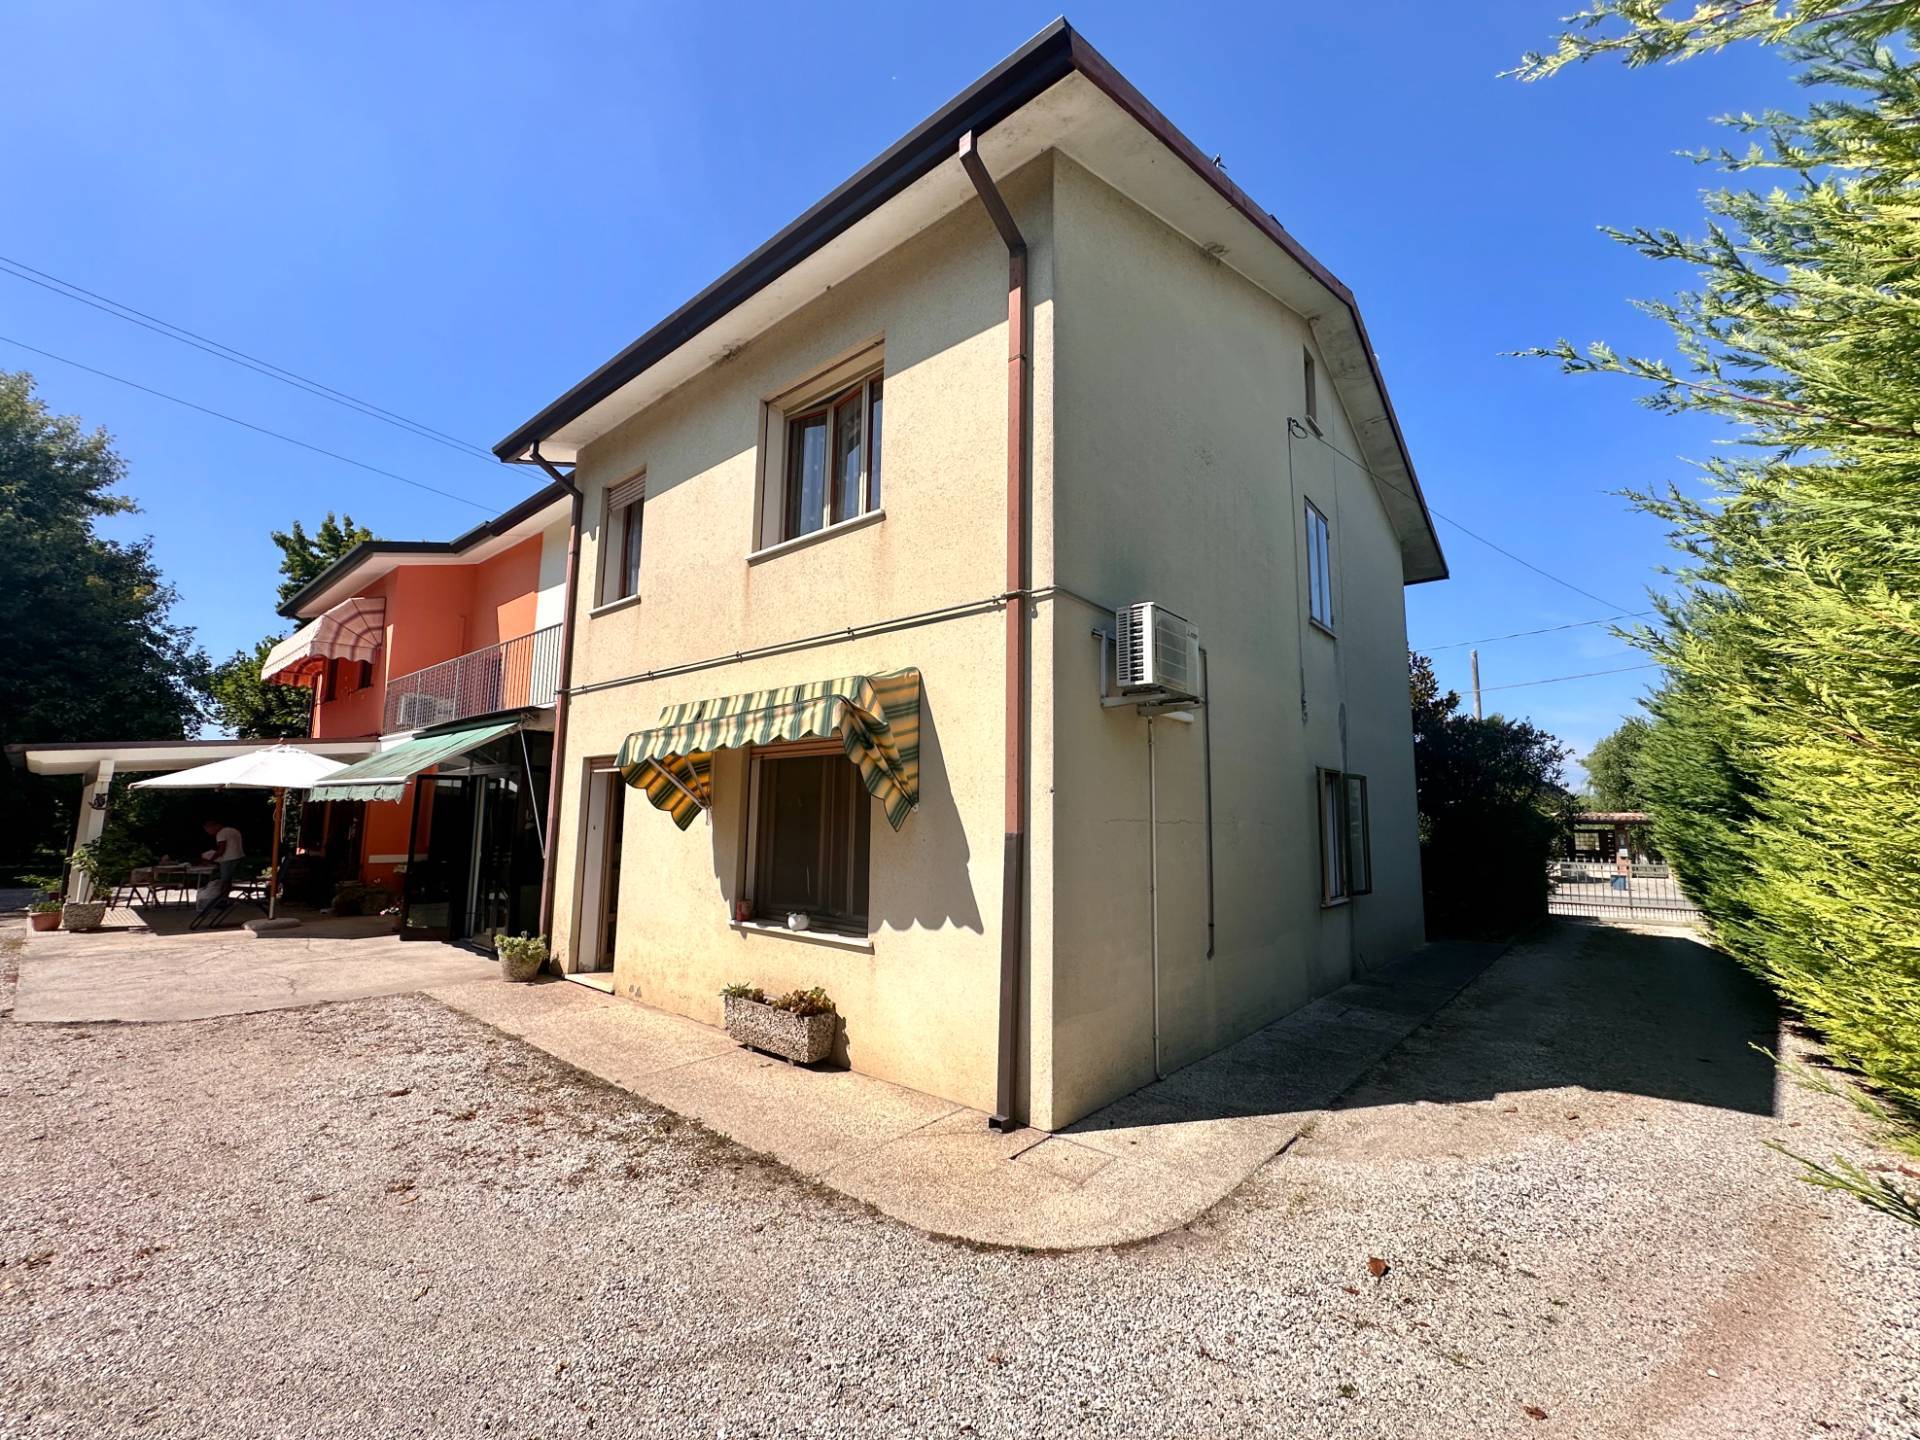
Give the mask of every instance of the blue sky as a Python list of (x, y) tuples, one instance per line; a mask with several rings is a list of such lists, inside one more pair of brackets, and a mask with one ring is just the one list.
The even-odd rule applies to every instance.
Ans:
[[(1053, 18), (1048, 5), (882, 6), (793, 35), (791, 7), (120, 4), (64, 0), (9, 7), (0, 113), (11, 171), (0, 253), (485, 446), (647, 328)], [(1645, 73), (1592, 66), (1532, 87), (1496, 75), (1551, 35), (1566, 0), (1501, 0), (1462, 8), (1384, 0), (1347, 6), (1103, 4), (1069, 14), (1094, 45), (1357, 292), (1431, 504), (1609, 605), (1542, 578), (1442, 524), (1454, 579), (1408, 592), (1410, 639), (1424, 648), (1642, 608), (1668, 553), (1658, 527), (1609, 492), (1686, 478), (1719, 430), (1634, 407), (1628, 381), (1571, 378), (1501, 353), (1564, 336), (1663, 349), (1665, 336), (1626, 303), (1687, 283), (1599, 236), (1601, 222), (1699, 228), (1698, 191), (1715, 177), (1673, 153), (1717, 139), (1710, 116), (1791, 99), (1778, 62), (1747, 52)], [(276, 558), (267, 531), (341, 507), (386, 538), (446, 538), (529, 492), (538, 478), (411, 437), (0, 274), (0, 334), (396, 472), (470, 502), (415, 490), (0, 343), (0, 367), (34, 369), (46, 400), (114, 433), (143, 513), (112, 524), (116, 533), (149, 535), (206, 647), (218, 658), (271, 630)], [(1487, 692), (1487, 706), (1534, 719), (1583, 750), (1633, 708), (1650, 671)], [(1595, 627), (1480, 646), (1487, 687), (1641, 663), (1642, 657)], [(1467, 648), (1434, 650), (1442, 682), (1466, 689)]]

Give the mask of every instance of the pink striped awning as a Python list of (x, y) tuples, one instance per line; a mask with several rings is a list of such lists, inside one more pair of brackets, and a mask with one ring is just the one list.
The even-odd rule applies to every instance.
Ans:
[(324, 672), (326, 665), (333, 659), (374, 661), (384, 640), (384, 597), (356, 597), (340, 602), (272, 648), (261, 669), (262, 680), (268, 683), (300, 684)]

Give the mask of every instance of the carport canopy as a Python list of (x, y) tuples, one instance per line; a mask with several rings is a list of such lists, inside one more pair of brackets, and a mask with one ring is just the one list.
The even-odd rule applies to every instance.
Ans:
[(460, 728), (435, 735), (415, 737), (372, 755), (333, 774), (309, 792), (309, 798), (316, 801), (397, 801), (403, 797), (407, 783), (417, 774), (451, 760), (519, 728), (519, 720)]
[[(38, 775), (80, 775), (83, 787), (74, 842), (75, 849), (101, 835), (105, 823), (107, 794), (115, 773), (151, 773), (179, 771), (266, 750), (286, 742), (275, 739), (218, 738), (135, 742), (65, 742), (7, 745), (8, 761)], [(347, 740), (302, 740), (299, 745), (308, 752), (342, 762), (356, 761), (377, 749), (378, 740), (366, 738)], [(89, 889), (84, 875), (76, 869), (69, 877), (68, 895), (85, 899)]]

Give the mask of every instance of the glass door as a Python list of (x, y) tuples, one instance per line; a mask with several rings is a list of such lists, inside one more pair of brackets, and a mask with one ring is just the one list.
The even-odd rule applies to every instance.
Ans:
[(477, 777), (471, 782), (475, 794), (473, 863), (469, 883), (465, 935), (490, 946), (495, 933), (511, 930), (515, 920), (515, 848), (522, 821), (523, 778), (513, 774), (496, 774)]

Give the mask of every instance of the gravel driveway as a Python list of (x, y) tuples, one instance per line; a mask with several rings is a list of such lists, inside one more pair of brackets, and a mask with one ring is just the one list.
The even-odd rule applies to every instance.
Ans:
[(1920, 1238), (1891, 1222), (1797, 1184), (1762, 1139), (1862, 1153), (1835, 1102), (1789, 1089), (1777, 1117), (1658, 987), (1691, 966), (1738, 991), (1717, 960), (1685, 942), (1566, 927), (1503, 958), (1306, 1137), (1195, 1226), (1129, 1249), (1048, 1256), (972, 1249), (923, 1237), (420, 996), (170, 1024), (0, 1027), (0, 1434), (41, 1436), (1110, 1435), (1476, 1436), (1914, 1436), (1920, 1428)]

